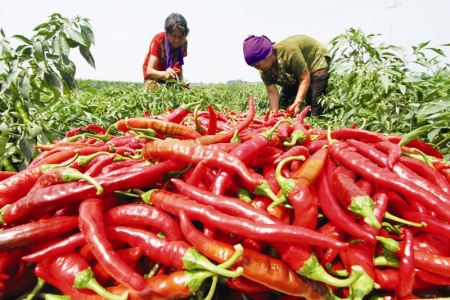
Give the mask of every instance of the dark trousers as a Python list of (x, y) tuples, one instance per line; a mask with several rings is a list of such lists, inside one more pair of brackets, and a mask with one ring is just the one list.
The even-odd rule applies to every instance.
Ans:
[[(310, 75), (311, 76), (310, 85), (307, 92), (305, 105), (311, 105), (311, 116), (319, 116), (323, 114), (323, 107), (319, 104), (317, 100), (319, 96), (327, 94), (326, 93), (329, 77), (329, 69), (330, 61), (327, 57), (328, 66), (327, 68), (318, 70)], [(281, 88), (280, 95), (280, 109), (287, 109), (294, 101), (298, 91), (298, 86), (286, 86)]]

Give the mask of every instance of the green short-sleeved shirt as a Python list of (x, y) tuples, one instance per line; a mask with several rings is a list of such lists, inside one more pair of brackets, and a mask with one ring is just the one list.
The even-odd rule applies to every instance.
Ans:
[(295, 35), (275, 44), (273, 47), (278, 63), (279, 69), (279, 74), (277, 78), (269, 71), (260, 71), (260, 76), (266, 87), (275, 84), (282, 86), (297, 85), (299, 84), (298, 77), (308, 68), (311, 73), (328, 66), (325, 57), (330, 57), (330, 54), (326, 46), (318, 41), (306, 35)]

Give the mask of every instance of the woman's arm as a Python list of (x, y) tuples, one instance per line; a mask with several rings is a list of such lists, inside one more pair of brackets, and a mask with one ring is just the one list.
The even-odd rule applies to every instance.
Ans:
[(159, 61), (158, 57), (151, 55), (147, 67), (146, 74), (147, 72), (147, 77), (151, 79), (169, 79), (176, 78), (176, 71), (171, 68), (169, 68), (163, 71), (160, 71), (156, 69), (157, 65)]
[(301, 104), (304, 99), (305, 99), (310, 83), (310, 73), (308, 68), (306, 68), (304, 72), (299, 76), (299, 85), (297, 94), (294, 103), (287, 109), (294, 112), (294, 114), (298, 114), (300, 111)]
[(273, 84), (271, 85), (266, 87), (268, 95), (270, 106), (271, 110), (278, 110), (279, 108), (279, 93), (277, 88), (275, 84)]

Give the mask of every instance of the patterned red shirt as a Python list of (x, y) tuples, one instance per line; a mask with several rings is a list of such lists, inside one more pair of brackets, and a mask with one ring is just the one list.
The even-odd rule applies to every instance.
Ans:
[[(143, 75), (146, 80), (147, 78), (147, 72), (146, 72), (150, 57), (152, 55), (158, 58), (158, 63), (156, 67), (157, 70), (162, 71), (166, 70), (167, 58), (165, 48), (165, 32), (162, 32), (155, 35), (151, 42), (149, 49), (142, 67)], [(182, 52), (183, 50), (183, 57), (187, 57), (187, 39), (181, 47)], [(178, 55), (177, 51), (173, 51), (172, 56), (172, 60), (175, 64), (178, 60)]]

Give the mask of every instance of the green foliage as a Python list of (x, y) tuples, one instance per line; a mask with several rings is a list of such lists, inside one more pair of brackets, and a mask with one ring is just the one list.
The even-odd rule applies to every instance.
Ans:
[[(404, 134), (420, 126), (431, 124), (442, 119), (447, 120), (450, 113), (448, 105), (450, 98), (450, 73), (447, 65), (443, 65), (439, 59), (446, 56), (441, 49), (430, 47), (428, 42), (412, 47), (413, 52), (411, 57), (407, 58), (404, 49), (396, 46), (382, 44), (377, 46), (373, 42), (373, 38), (377, 35), (364, 35), (361, 30), (352, 29), (330, 41), (332, 57), (331, 75), (327, 95), (320, 100), (325, 106), (326, 120), (335, 119), (338, 127), (345, 127), (355, 122), (364, 123), (366, 129), (388, 133), (397, 133)], [(418, 138), (438, 145), (442, 151), (448, 152), (449, 147), (448, 140), (450, 124), (448, 123), (429, 131)], [(324, 121), (321, 126), (326, 126)]]
[(56, 131), (52, 122), (42, 118), (42, 113), (51, 108), (53, 104), (63, 97), (70, 99), (72, 94), (77, 91), (77, 85), (75, 79), (76, 66), (69, 58), (71, 48), (78, 48), (82, 57), (95, 69), (95, 63), (90, 51), (90, 47), (95, 44), (94, 35), (88, 19), (77, 17), (72, 20), (63, 17), (56, 13), (50, 16), (50, 20), (37, 26), (34, 30), (36, 34), (30, 39), (20, 35), (12, 36), (19, 44), (14, 48), (1, 28), (0, 31), (0, 109), (2, 117), (1, 136), (6, 142), (0, 144), (0, 152), (4, 153), (0, 168), (16, 166), (16, 169), (25, 167), (36, 154), (32, 146), (37, 143), (48, 143), (61, 136), (61, 132)]

